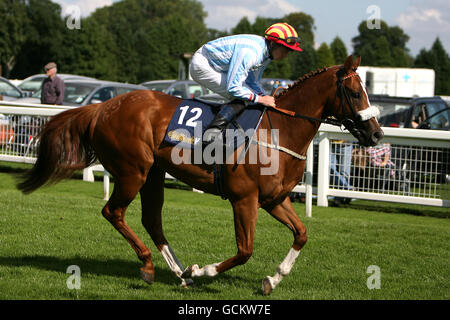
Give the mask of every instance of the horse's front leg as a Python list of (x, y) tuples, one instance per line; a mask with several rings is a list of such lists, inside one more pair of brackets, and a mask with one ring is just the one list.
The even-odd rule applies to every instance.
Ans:
[(251, 256), (253, 251), (253, 247), (254, 233), (257, 221), (258, 209), (257, 196), (245, 198), (232, 203), (234, 214), (235, 232), (237, 248), (238, 250), (236, 255), (222, 262), (207, 265), (201, 268), (197, 265), (189, 266), (182, 275), (183, 278), (187, 278), (205, 276), (213, 277), (220, 273), (224, 272), (238, 265), (245, 264)]

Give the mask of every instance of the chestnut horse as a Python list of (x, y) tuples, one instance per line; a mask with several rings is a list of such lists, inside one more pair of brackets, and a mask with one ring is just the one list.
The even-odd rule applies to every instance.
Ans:
[(175, 255), (163, 233), (161, 214), (164, 196), (165, 172), (193, 187), (214, 194), (218, 194), (211, 165), (186, 163), (174, 164), (173, 153), (175, 146), (163, 142), (169, 122), (181, 100), (163, 93), (150, 91), (135, 91), (112, 99), (106, 102), (65, 111), (55, 116), (44, 126), (41, 134), (37, 160), (33, 168), (27, 172), (17, 187), (25, 193), (29, 193), (47, 183), (56, 182), (71, 175), (74, 171), (87, 167), (98, 159), (105, 169), (113, 175), (115, 183), (112, 195), (102, 210), (102, 214), (123, 236), (131, 245), (142, 262), (141, 276), (150, 285), (154, 279), (154, 269), (151, 252), (124, 221), (126, 209), (140, 191), (142, 208), (142, 223), (171, 269), (180, 279), (183, 286), (192, 284), (194, 277), (207, 276), (212, 277), (236, 266), (246, 263), (252, 254), (255, 228), (259, 207), (263, 208), (292, 231), (294, 239), (292, 246), (283, 262), (278, 267), (274, 276), (267, 276), (263, 281), (263, 292), (268, 295), (290, 271), (300, 251), (307, 241), (306, 228), (295, 212), (288, 195), (301, 179), (305, 168), (304, 156), (322, 121), (333, 116), (332, 122), (345, 125), (364, 146), (376, 145), (384, 135), (373, 113), (376, 108), (370, 106), (367, 94), (356, 71), (361, 59), (349, 56), (343, 66), (336, 66), (314, 72), (300, 79), (284, 92), (276, 96), (277, 109), (268, 109), (255, 135), (259, 137), (261, 130), (279, 130), (279, 141), (270, 140), (263, 148), (267, 151), (276, 144), (279, 148), (270, 150), (271, 155), (277, 155), (277, 170), (271, 174), (261, 174), (262, 163), (250, 164), (246, 162), (234, 164), (224, 164), (222, 169), (223, 193), (229, 200), (233, 209), (237, 250), (236, 255), (224, 261), (201, 267), (194, 265), (185, 269)]

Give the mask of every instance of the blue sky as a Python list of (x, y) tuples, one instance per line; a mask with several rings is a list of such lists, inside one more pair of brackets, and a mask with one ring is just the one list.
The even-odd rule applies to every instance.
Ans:
[(315, 34), (316, 47), (323, 42), (329, 43), (338, 35), (346, 43), (348, 51), (352, 52), (351, 39), (358, 34), (357, 26), (372, 15), (367, 13), (368, 6), (375, 5), (380, 9), (380, 17), (391, 26), (398, 25), (411, 37), (407, 45), (413, 55), (417, 54), (421, 48), (430, 48), (438, 35), (450, 54), (450, 1), (446, 0), (319, 0), (312, 1), (300, 0), (201, 0), (209, 14), (206, 20), (207, 26), (219, 29), (230, 29), (244, 16), (248, 16), (251, 22), (256, 16), (275, 17), (281, 17), (289, 12), (302, 11), (309, 14), (314, 18), (316, 27)]
[[(423, 48), (429, 49), (438, 35), (449, 54), (450, 52), (450, 1), (446, 0), (317, 0), (204, 0), (196, 0), (202, 3), (208, 15), (205, 22), (208, 27), (223, 30), (231, 30), (243, 16), (247, 16), (252, 23), (257, 16), (277, 18), (294, 11), (302, 11), (312, 16), (316, 22), (315, 39), (317, 48), (322, 42), (330, 43), (338, 35), (345, 43), (349, 52), (352, 52), (351, 39), (358, 34), (357, 27), (363, 21), (368, 19), (372, 12), (367, 14), (368, 7), (374, 5), (379, 8), (381, 19), (387, 22), (389, 26), (399, 25), (410, 37), (407, 47), (411, 50), (411, 54), (416, 55)], [(87, 15), (97, 8), (112, 4), (119, 0), (52, 0), (61, 4), (64, 10), (68, 5), (75, 5), (79, 6), (83, 15)]]
[(317, 28), (315, 33), (316, 43), (326, 42), (329, 44), (336, 36), (340, 36), (345, 41), (348, 51), (351, 47), (351, 38), (357, 35), (357, 29), (359, 24), (363, 21), (367, 20), (375, 11), (371, 10), (367, 14), (367, 9), (372, 5), (378, 6), (381, 19), (385, 21), (390, 25), (396, 25), (395, 20), (405, 9), (410, 0), (386, 0), (382, 1), (366, 0), (358, 0), (322, 1), (318, 0), (316, 1), (287, 1), (293, 4), (298, 4), (303, 11), (313, 16)]

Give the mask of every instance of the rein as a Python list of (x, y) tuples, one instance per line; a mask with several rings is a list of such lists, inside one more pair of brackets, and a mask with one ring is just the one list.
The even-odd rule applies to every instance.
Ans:
[[(359, 138), (361, 133), (352, 120), (346, 116), (344, 97), (355, 119), (358, 119), (358, 114), (353, 107), (349, 96), (343, 85), (343, 81), (358, 74), (354, 71), (345, 76), (341, 76), (338, 74), (338, 84), (337, 82), (338, 90), (336, 91), (335, 102), (339, 94), (341, 103), (340, 104), (344, 114), (344, 120), (341, 121), (334, 118), (328, 117), (324, 119), (312, 117), (297, 113), (293, 111), (277, 107), (265, 107), (264, 111), (261, 118), (265, 115), (263, 114), (266, 113), (268, 118), (271, 129), (273, 129), (268, 110), (271, 109), (282, 114), (292, 117), (305, 119), (314, 122), (324, 123), (340, 127), (344, 126), (348, 130), (356, 137)], [(251, 142), (266, 147), (279, 150), (289, 154), (294, 157), (300, 160), (306, 160), (306, 156), (298, 154), (286, 148), (279, 146), (277, 141), (275, 144), (269, 144), (258, 141), (253, 141)], [(344, 68), (341, 68), (338, 73), (342, 73)], [(273, 94), (274, 96), (278, 89), (277, 87)]]
[(293, 111), (281, 108), (274, 106), (276, 107), (268, 107), (268, 108), (283, 114), (296, 118), (300, 118), (316, 122), (324, 123), (333, 125), (337, 126), (341, 126), (342, 124), (343, 123), (338, 120), (331, 118), (322, 119), (308, 116), (296, 113)]
[[(274, 144), (252, 139), (247, 142), (247, 146), (244, 150), (237, 162), (246, 154), (249, 148), (250, 144), (256, 144), (264, 147), (281, 151), (290, 155), (299, 160), (306, 160), (306, 156), (295, 152), (279, 145), (272, 135), (272, 124), (268, 110), (272, 109), (277, 112), (296, 118), (300, 118), (315, 122), (330, 124), (336, 126), (342, 127), (343, 124), (356, 138), (361, 134), (352, 120), (345, 116), (345, 106), (344, 97), (356, 120), (358, 116), (352, 105), (351, 101), (343, 85), (344, 80), (357, 75), (356, 71), (344, 76), (338, 76), (338, 89), (336, 93), (335, 100), (337, 99), (338, 93), (341, 101), (341, 107), (344, 112), (345, 119), (341, 121), (329, 117), (322, 119), (308, 116), (296, 113), (293, 111), (277, 107), (265, 107), (258, 122), (257, 129), (264, 115), (267, 115), (271, 131), (271, 137)], [(224, 193), (222, 173), (222, 165), (218, 164), (214, 164), (213, 168), (214, 182), (217, 191), (223, 200), (228, 199)], [(338, 71), (343, 73), (343, 67)], [(274, 96), (277, 90), (274, 91)]]
[[(342, 125), (351, 131), (348, 127), (351, 127), (353, 131), (355, 128), (355, 124), (351, 119), (347, 118), (342, 121), (332, 118), (326, 118), (324, 119), (312, 117), (300, 114), (293, 111), (281, 108), (274, 106), (276, 107), (268, 107), (280, 113), (296, 118), (300, 118), (315, 122), (323, 123), (341, 127)], [(345, 76), (338, 78), (338, 89), (336, 93), (335, 100), (336, 100), (338, 93), (341, 99), (341, 107), (345, 112), (345, 104), (343, 98), (344, 97), (352, 112), (356, 119), (357, 117), (356, 113), (352, 105), (348, 94), (345, 90), (343, 85), (343, 81), (358, 74), (355, 71)], [(341, 72), (342, 68), (338, 71)], [(273, 93), (275, 94), (277, 90)]]

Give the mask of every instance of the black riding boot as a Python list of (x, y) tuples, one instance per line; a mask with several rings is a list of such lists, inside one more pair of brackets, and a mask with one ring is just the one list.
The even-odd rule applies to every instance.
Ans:
[(207, 144), (211, 143), (217, 139), (220, 134), (234, 118), (244, 110), (245, 106), (245, 102), (240, 100), (234, 100), (228, 104), (220, 110), (217, 114), (214, 119), (206, 129), (203, 138), (203, 142)]

